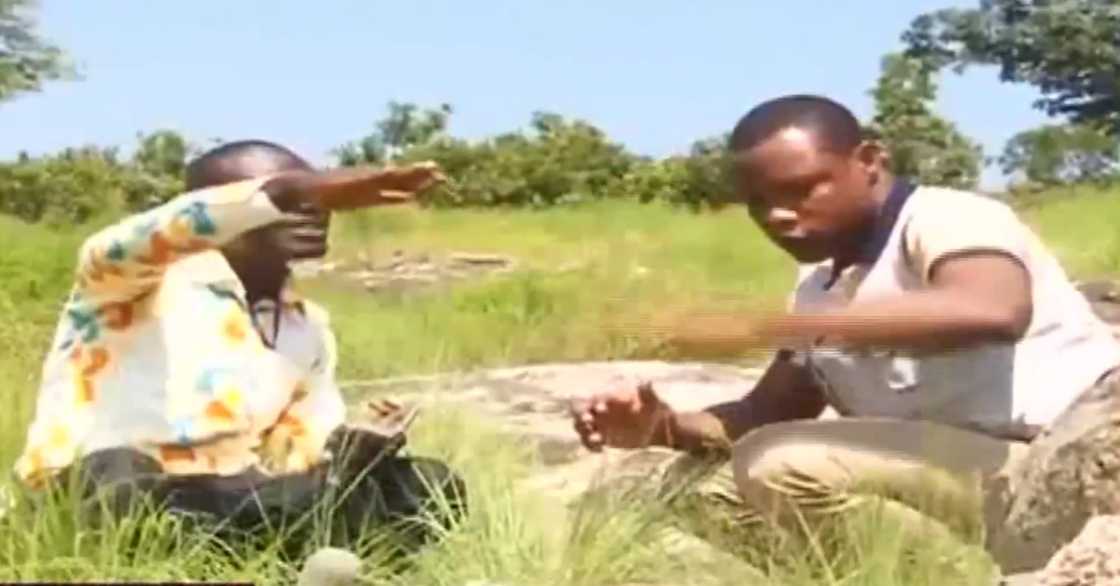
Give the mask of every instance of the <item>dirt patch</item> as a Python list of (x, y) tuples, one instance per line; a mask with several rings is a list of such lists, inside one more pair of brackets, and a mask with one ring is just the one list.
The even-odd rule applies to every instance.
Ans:
[(358, 287), (370, 293), (396, 295), (442, 290), (453, 284), (480, 280), (495, 275), (510, 273), (520, 267), (517, 259), (509, 256), (483, 253), (458, 251), (440, 255), (396, 251), (385, 258), (371, 258), (363, 255), (351, 260), (302, 263), (294, 272), (300, 277), (333, 281), (349, 287)]

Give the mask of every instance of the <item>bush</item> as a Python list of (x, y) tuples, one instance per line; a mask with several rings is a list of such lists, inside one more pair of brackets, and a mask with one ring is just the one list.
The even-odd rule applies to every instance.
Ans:
[(25, 155), (12, 162), (0, 163), (0, 213), (9, 214), (29, 222), (42, 222), (52, 225), (83, 224), (100, 215), (113, 215), (150, 208), (181, 192), (183, 188), (181, 171), (175, 174), (154, 169), (150, 163), (152, 150), (142, 147), (131, 162), (120, 162), (115, 149), (84, 147), (67, 149), (58, 154), (32, 158)]
[(600, 129), (586, 122), (544, 112), (534, 113), (527, 131), (514, 131), (476, 142), (449, 136), (444, 130), (452, 109), (424, 110), (410, 104), (390, 103), (387, 117), (375, 125), (375, 131), (357, 142), (346, 144), (335, 151), (342, 166), (431, 160), (442, 165), (449, 182), (427, 194), (423, 203), (436, 207), (545, 207), (614, 198), (633, 198), (645, 202), (667, 202), (692, 208), (717, 207), (725, 198), (728, 185), (725, 162), (725, 138), (697, 142), (687, 156), (657, 160), (639, 157), (607, 137)]

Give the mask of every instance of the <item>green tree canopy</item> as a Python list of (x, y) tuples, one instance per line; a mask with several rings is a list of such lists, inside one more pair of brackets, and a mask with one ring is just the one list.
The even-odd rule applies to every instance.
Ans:
[(348, 143), (336, 149), (335, 153), (341, 165), (348, 166), (384, 163), (400, 156), (405, 150), (425, 144), (439, 136), (443, 135), (446, 130), (448, 120), (453, 111), (451, 105), (443, 104), (434, 109), (423, 109), (415, 104), (392, 101), (388, 104), (386, 117), (376, 123), (373, 132), (355, 142)]
[(1048, 125), (1019, 133), (1008, 142), (999, 162), (1004, 172), (1008, 174), (1019, 174), (1031, 183), (1042, 186), (1106, 180), (1116, 178), (1120, 165), (1120, 138), (1109, 135), (1097, 128), (1075, 125)]
[(1070, 115), (1073, 121), (1101, 125), (1114, 134), (1120, 133), (1120, 0), (981, 0), (977, 8), (967, 9), (952, 8), (918, 16), (903, 36), (909, 54), (936, 67), (952, 66), (958, 69), (974, 64), (998, 66), (1003, 81), (1023, 82), (1036, 86), (1043, 94), (1037, 105), (1052, 115)]
[(567, 119), (557, 114), (544, 112), (534, 113), (526, 130), (506, 133), (481, 141), (469, 141), (448, 136), (445, 131), (452, 109), (447, 104), (435, 109), (422, 109), (414, 104), (389, 103), (388, 116), (375, 124), (375, 131), (366, 137), (335, 150), (339, 163), (344, 166), (391, 161), (433, 160), (441, 165), (450, 181), (427, 195), (427, 203), (438, 205), (475, 206), (506, 205), (542, 206), (609, 196), (608, 188), (627, 172), (637, 159), (620, 145), (610, 141), (602, 131), (583, 121)]
[(883, 59), (881, 76), (871, 93), (875, 103), (875, 113), (869, 129), (870, 134), (884, 142), (890, 151), (892, 169), (898, 174), (912, 177), (925, 183), (962, 188), (973, 188), (977, 183), (983, 158), (982, 149), (958, 130), (955, 125), (934, 113), (932, 108), (937, 94), (936, 71), (920, 60), (897, 54), (889, 54)]
[(76, 77), (76, 71), (65, 59), (61, 50), (40, 37), (37, 33), (34, 21), (29, 14), (35, 5), (34, 0), (0, 0), (0, 102), (23, 93), (38, 91), (45, 81)]

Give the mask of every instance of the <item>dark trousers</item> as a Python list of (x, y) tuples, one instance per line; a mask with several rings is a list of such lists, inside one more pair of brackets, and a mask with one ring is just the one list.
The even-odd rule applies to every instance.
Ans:
[(327, 463), (303, 473), (273, 477), (253, 471), (233, 476), (163, 474), (158, 461), (132, 449), (113, 449), (88, 454), (77, 465), (81, 493), (87, 506), (107, 508), (111, 515), (118, 516), (137, 513), (136, 506), (145, 501), (216, 534), (222, 541), (270, 543), (280, 538), (283, 549), (297, 556), (309, 542), (354, 548), (365, 530), (372, 527), (391, 528), (400, 539), (398, 543), (408, 548), (428, 541), (465, 510), (465, 490), (462, 480), (443, 463), (434, 459), (387, 456), (365, 467), (341, 462)]

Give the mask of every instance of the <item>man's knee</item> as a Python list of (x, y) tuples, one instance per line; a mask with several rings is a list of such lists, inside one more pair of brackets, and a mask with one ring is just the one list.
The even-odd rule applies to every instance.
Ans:
[(114, 448), (92, 452), (80, 458), (70, 467), (60, 472), (55, 478), (53, 486), (62, 493), (74, 495), (82, 501), (83, 510), (90, 512), (102, 510), (118, 517), (129, 513), (147, 499), (153, 498), (154, 478), (162, 472), (158, 462), (137, 450), (126, 448)]
[(440, 460), (423, 457), (408, 458), (395, 458), (387, 462), (383, 470), (377, 472), (385, 476), (379, 480), (387, 509), (395, 516), (413, 516), (427, 513), (441, 516), (462, 514), (466, 507), (466, 486), (461, 476)]
[(838, 487), (841, 483), (842, 468), (828, 463), (827, 447), (809, 442), (798, 442), (781, 436), (779, 429), (760, 429), (746, 435), (734, 446), (732, 454), (732, 470), (737, 489), (744, 502), (759, 513), (769, 517), (779, 516), (793, 505), (840, 506)]

